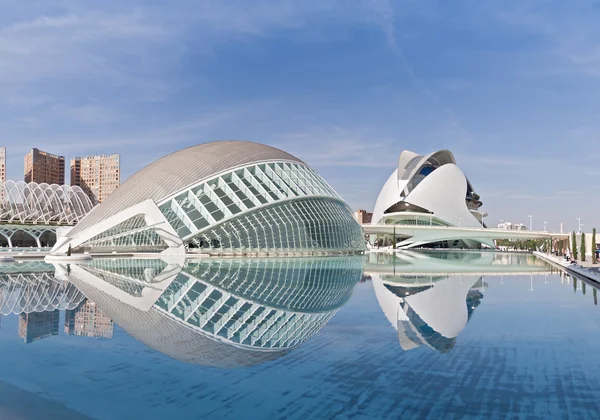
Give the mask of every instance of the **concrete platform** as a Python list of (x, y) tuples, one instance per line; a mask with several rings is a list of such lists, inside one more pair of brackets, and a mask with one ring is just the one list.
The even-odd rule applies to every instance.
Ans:
[(592, 266), (591, 261), (588, 266), (583, 266), (578, 263), (570, 263), (559, 257), (541, 252), (535, 251), (534, 255), (554, 265), (561, 267), (571, 274), (581, 277), (596, 283), (600, 285), (600, 267), (596, 268)]

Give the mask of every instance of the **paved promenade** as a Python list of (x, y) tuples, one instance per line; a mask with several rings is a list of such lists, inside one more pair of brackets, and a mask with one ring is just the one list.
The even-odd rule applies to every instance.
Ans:
[(598, 264), (594, 265), (589, 261), (582, 262), (578, 260), (575, 264), (567, 262), (564, 258), (541, 252), (535, 251), (534, 255), (551, 263), (560, 266), (572, 274), (579, 276), (600, 284), (600, 265)]

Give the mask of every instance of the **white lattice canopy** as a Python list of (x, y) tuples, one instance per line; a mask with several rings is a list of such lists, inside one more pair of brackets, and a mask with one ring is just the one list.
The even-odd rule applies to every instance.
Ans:
[(80, 187), (64, 185), (60, 186), (55, 184), (17, 182), (9, 180), (5, 182), (0, 182), (0, 195), (1, 199), (0, 212), (0, 222), (27, 224), (63, 225), (76, 225), (93, 207), (92, 203), (89, 198)]

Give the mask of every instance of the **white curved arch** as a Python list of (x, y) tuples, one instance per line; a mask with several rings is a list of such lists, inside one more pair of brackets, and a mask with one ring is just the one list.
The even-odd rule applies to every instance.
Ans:
[(396, 169), (387, 180), (377, 198), (374, 209), (371, 223), (376, 224), (380, 223), (385, 211), (387, 209), (401, 200), (400, 194), (404, 186), (400, 187), (398, 179), (398, 169)]
[(9, 180), (4, 183), (0, 182), (0, 187), (4, 191), (0, 221), (17, 222), (24, 224), (46, 224), (55, 223), (61, 225), (73, 225), (79, 222), (93, 207), (90, 198), (78, 187), (73, 187), (65, 185), (61, 186), (55, 184), (49, 185), (45, 183), (26, 183), (22, 181), (16, 182)]

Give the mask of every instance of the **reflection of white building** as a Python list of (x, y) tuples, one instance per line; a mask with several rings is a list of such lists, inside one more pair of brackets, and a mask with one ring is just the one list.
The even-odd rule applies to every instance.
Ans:
[(480, 289), (483, 284), (480, 276), (444, 276), (428, 279), (416, 279), (412, 277), (403, 277), (389, 278), (379, 275), (372, 275), (372, 282), (377, 299), (387, 319), (397, 331), (401, 349), (408, 350), (424, 345), (441, 352), (447, 352), (453, 348), (457, 337), (465, 327), (475, 308), (479, 305), (483, 295)]
[(183, 261), (155, 259), (96, 259), (85, 265), (58, 266), (57, 272), (62, 273), (91, 299), (118, 325), (135, 338), (160, 352), (183, 362), (220, 367), (247, 366), (273, 360), (298, 347), (317, 333), (349, 299), (361, 278), (363, 267), (362, 255), (332, 258), (226, 258), (203, 258)]
[[(487, 214), (479, 210), (482, 203), (466, 176), (456, 164), (453, 154), (445, 149), (428, 155), (418, 155), (409, 151), (402, 152), (399, 159), (398, 167), (390, 176), (384, 185), (376, 201), (372, 219), (373, 224), (413, 226), (456, 226), (468, 228), (480, 228), (485, 227), (483, 219)], [(429, 235), (420, 238), (418, 234), (410, 238), (403, 238), (399, 246), (405, 248), (420, 246), (450, 247), (478, 247), (483, 243), (493, 245), (490, 240), (465, 239), (437, 240)], [(388, 242), (392, 238), (385, 238)]]

